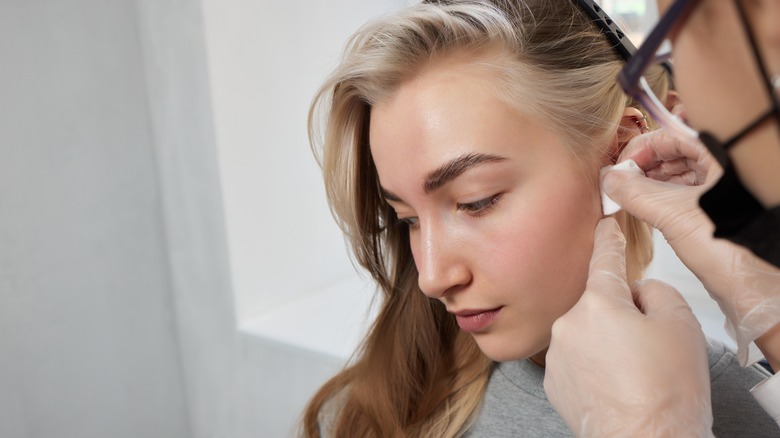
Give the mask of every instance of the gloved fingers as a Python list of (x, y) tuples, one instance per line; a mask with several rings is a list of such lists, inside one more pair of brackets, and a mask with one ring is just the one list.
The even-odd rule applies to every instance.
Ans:
[(692, 186), (699, 185), (699, 175), (694, 171), (689, 171), (681, 174), (669, 177), (665, 182), (678, 185)]
[(697, 201), (702, 189), (697, 187), (685, 187), (666, 182), (658, 181), (632, 173), (618, 170), (607, 170), (602, 177), (602, 188), (609, 197), (632, 215), (660, 229), (666, 234), (668, 230), (662, 229), (666, 222), (672, 222), (683, 212), (698, 209)]
[(599, 221), (595, 231), (593, 254), (591, 260), (585, 294), (600, 294), (618, 297), (626, 301), (630, 301), (630, 290), (627, 284), (627, 279), (625, 253), (625, 238), (617, 222), (612, 218), (606, 218)]
[(662, 129), (634, 137), (626, 146), (620, 155), (618, 162), (630, 159), (634, 160), (646, 173), (652, 173), (651, 169), (668, 162), (685, 161), (684, 166), (694, 172), (695, 176), (693, 185), (702, 185), (713, 177), (719, 174), (719, 166), (707, 149), (698, 140), (684, 141)]
[(661, 311), (664, 309), (681, 305), (688, 307), (687, 303), (679, 292), (672, 286), (662, 281), (653, 279), (647, 279), (634, 282), (631, 287), (632, 295), (637, 306), (644, 314), (650, 315), (657, 311)]
[(660, 181), (669, 181), (673, 179), (676, 181), (681, 181), (683, 185), (696, 185), (696, 171), (690, 167), (690, 160), (683, 158), (679, 158), (669, 161), (664, 161), (660, 163), (652, 168), (645, 171), (645, 175), (650, 178)]
[(662, 129), (660, 129), (632, 138), (621, 152), (618, 161), (622, 161), (628, 159), (632, 159), (643, 169), (649, 169), (661, 162), (673, 160), (679, 158), (690, 158), (697, 157), (701, 152), (697, 146), (683, 141)]
[(677, 290), (672, 286), (664, 282), (657, 280), (642, 280), (634, 283), (631, 288), (633, 298), (635, 303), (642, 313), (649, 318), (664, 320), (674, 323), (680, 322), (693, 327), (696, 330), (701, 331), (700, 325), (687, 302)]

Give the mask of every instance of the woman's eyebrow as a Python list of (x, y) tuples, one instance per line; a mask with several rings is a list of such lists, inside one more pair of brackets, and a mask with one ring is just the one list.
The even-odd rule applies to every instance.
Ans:
[[(497, 155), (478, 153), (469, 153), (451, 160), (428, 174), (423, 186), (425, 193), (431, 193), (459, 176), (468, 170), (482, 164), (503, 161), (508, 158)], [(401, 198), (392, 192), (380, 186), (381, 194), (386, 200), (396, 202), (405, 203)]]
[(508, 158), (496, 155), (479, 153), (469, 153), (449, 161), (435, 170), (429, 173), (423, 186), (425, 193), (430, 193), (450, 182), (468, 170), (477, 166), (487, 163), (498, 162), (506, 160)]

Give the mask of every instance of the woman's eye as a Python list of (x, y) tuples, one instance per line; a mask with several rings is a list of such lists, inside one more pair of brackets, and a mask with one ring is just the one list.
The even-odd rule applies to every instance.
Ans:
[(416, 228), (419, 223), (419, 218), (415, 217), (408, 217), (406, 218), (398, 218), (399, 222), (406, 225), (411, 229)]
[(469, 203), (459, 203), (457, 206), (458, 210), (465, 211), (473, 215), (478, 216), (485, 213), (492, 207), (497, 203), (501, 196), (502, 195), (499, 194), (477, 201)]

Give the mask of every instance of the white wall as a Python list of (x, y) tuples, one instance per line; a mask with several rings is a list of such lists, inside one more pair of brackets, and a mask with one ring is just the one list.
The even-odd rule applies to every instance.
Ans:
[(238, 383), (236, 373), (237, 337), (220, 185), (215, 144), (200, 3), (193, 0), (136, 0), (139, 44), (142, 50), (150, 126), (156, 161), (166, 259), (168, 263), (169, 291), (181, 360), (180, 376), (184, 384), (191, 437), (218, 438), (235, 436)]
[(264, 0), (202, 0), (204, 15), (215, 124), (228, 230), (232, 276), (239, 322), (244, 322), (354, 274), (345, 252), (342, 238), (327, 209), (319, 170), (309, 149), (306, 126), (309, 103), (326, 73), (335, 65), (348, 36), (369, 18), (407, 3), (403, 0), (346, 0), (295, 2)]
[(229, 0), (201, 0), (203, 5), (210, 82), (229, 241), (231, 269), (240, 334), (238, 437), (291, 435), (302, 408), (315, 390), (344, 364), (347, 353), (355, 348), (363, 329), (372, 288), (358, 280), (346, 254), (343, 239), (326, 206), (321, 175), (308, 144), (306, 126), (309, 103), (325, 75), (336, 64), (348, 36), (371, 17), (407, 4), (408, 0), (346, 0), (300, 2)]
[(0, 436), (6, 438), (231, 437), (229, 392), (233, 375), (235, 334), (209, 107), (199, 3), (170, 0), (77, 0), (69, 1), (4, 1), (0, 6), (0, 244)]
[(190, 435), (171, 302), (154, 153), (133, 1), (82, 0), (68, 3), (49, 1), (5, 3), (0, 18), (0, 97), (0, 132), (2, 157), (0, 167), (0, 355), (0, 437), (184, 437)]
[[(83, 0), (68, 2), (4, 2), (0, 16), (0, 108), (4, 115), (0, 120), (0, 243), (0, 437), (185, 437), (276, 436), (289, 429), (309, 394), (343, 363), (344, 357), (274, 344), (297, 359), (268, 350), (270, 343), (251, 333), (237, 334), (231, 285), (210, 100), (214, 91), (223, 162), (233, 160), (227, 177), (234, 221), (251, 237), (246, 251), (232, 251), (252, 282), (237, 274), (248, 314), (255, 316), (316, 292), (328, 284), (350, 282), (355, 278), (341, 239), (324, 205), (319, 174), (305, 139), (305, 112), (316, 84), (350, 32), (370, 16), (393, 6), (389, 1), (376, 6), (355, 1), (303, 9), (293, 4), (237, 2), (211, 5), (221, 32), (209, 39), (211, 68), (218, 79), (209, 82), (200, 3), (180, 0)], [(343, 350), (353, 349), (359, 330), (346, 325), (347, 337), (329, 338)], [(288, 33), (293, 37), (276, 48), (276, 35)], [(232, 243), (240, 250), (245, 237), (237, 232)], [(320, 22), (319, 18), (331, 14), (342, 19)], [(301, 275), (302, 267), (311, 267), (310, 275)], [(348, 288), (362, 293), (363, 285)], [(298, 249), (294, 242), (310, 242)]]

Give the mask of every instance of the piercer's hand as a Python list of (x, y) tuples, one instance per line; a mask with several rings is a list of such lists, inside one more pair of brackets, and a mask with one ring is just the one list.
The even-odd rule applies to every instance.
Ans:
[(697, 141), (685, 142), (664, 131), (660, 130), (633, 139), (624, 150), (619, 160), (633, 159), (646, 173), (646, 177), (619, 171), (606, 171), (602, 179), (602, 187), (609, 197), (631, 214), (651, 224), (661, 232), (681, 260), (700, 280), (726, 316), (726, 329), (737, 343), (739, 360), (744, 367), (754, 358), (749, 358), (749, 344), (780, 324), (780, 270), (757, 257), (747, 250), (726, 240), (713, 238), (714, 226), (698, 204), (699, 197), (716, 182), (722, 173), (722, 169), (706, 148)]
[(672, 436), (702, 437), (711, 436), (712, 420), (709, 376), (705, 340), (698, 322), (685, 301), (673, 287), (658, 281), (647, 281), (630, 289), (626, 282), (625, 255), (625, 240), (615, 220), (608, 218), (598, 224), (586, 290), (577, 304), (553, 324), (551, 342), (546, 358), (544, 387), (550, 401), (577, 437)]
[[(632, 159), (645, 173), (645, 178), (637, 174), (635, 179), (625, 172), (617, 171), (606, 171), (602, 178), (602, 186), (608, 196), (633, 215), (647, 222), (661, 231), (676, 251), (675, 242), (692, 238), (709, 241), (715, 227), (698, 205), (698, 199), (722, 176), (722, 169), (706, 148), (697, 141), (685, 142), (663, 130), (659, 130), (634, 137), (624, 149), (617, 162)], [(686, 245), (681, 245), (684, 254)]]

